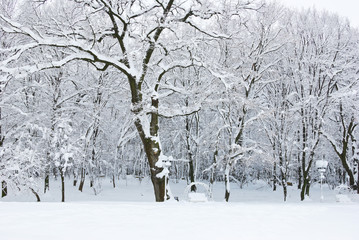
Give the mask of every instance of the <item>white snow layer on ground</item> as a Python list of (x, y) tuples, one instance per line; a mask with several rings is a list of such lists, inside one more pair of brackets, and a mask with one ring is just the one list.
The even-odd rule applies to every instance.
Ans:
[[(47, 202), (35, 203), (32, 195), (20, 196), (11, 195), (0, 200), (0, 240), (47, 240), (128, 239), (155, 240), (168, 239), (186, 239), (193, 240), (197, 239), (214, 240), (228, 239), (243, 240), (257, 239), (262, 240), (300, 239), (351, 240), (357, 239), (357, 233), (359, 205), (354, 197), (352, 202), (346, 203), (336, 202), (335, 192), (325, 188), (324, 195), (324, 202), (320, 202), (320, 192), (318, 186), (312, 189), (312, 201), (299, 202), (299, 192), (293, 187), (289, 192), (289, 202), (283, 203), (280, 187), (275, 193), (268, 186), (260, 185), (249, 186), (241, 189), (232, 184), (231, 202), (227, 203), (222, 201), (224, 190), (223, 184), (217, 183), (214, 194), (216, 202), (212, 201), (204, 203), (191, 203), (186, 201), (159, 203), (153, 203), (153, 191), (150, 182), (145, 180), (140, 183), (135, 181), (123, 182), (117, 189), (111, 189), (109, 184), (104, 184), (102, 192), (95, 197), (88, 185), (81, 194), (68, 181), (67, 190), (67, 203), (59, 203), (60, 195), (57, 183), (50, 184), (50, 192), (41, 196), (42, 200)], [(184, 183), (170, 185), (175, 195), (182, 197), (181, 193), (185, 187)]]
[(2, 240), (27, 240), (34, 239), (38, 240), (103, 239), (191, 239), (211, 239), (215, 240), (226, 239), (246, 240), (255, 239), (261, 240), (278, 239), (302, 240), (307, 239), (341, 239), (346, 240), (357, 239), (357, 217), (359, 210), (359, 204), (344, 205), (336, 204), (281, 204), (251, 203), (220, 203), (216, 202), (200, 203), (173, 202), (169, 203), (150, 203), (96, 202), (86, 203), (82, 202), (72, 203), (18, 203), (0, 202), (0, 235)]

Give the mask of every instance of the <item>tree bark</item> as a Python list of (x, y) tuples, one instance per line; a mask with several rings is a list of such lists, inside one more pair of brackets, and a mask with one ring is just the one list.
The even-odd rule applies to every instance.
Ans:
[(273, 180), (273, 191), (276, 191), (277, 175), (276, 177), (276, 163), (274, 163), (273, 168), (273, 176), (272, 174)]
[(113, 188), (116, 188), (115, 179), (115, 174), (112, 175), (112, 180)]
[(46, 193), (46, 191), (49, 191), (49, 175), (47, 172), (45, 177), (44, 184), (44, 193)]
[(73, 184), (74, 188), (77, 184), (78, 180), (78, 174), (75, 169), (74, 173), (74, 177)]
[(64, 170), (61, 166), (59, 169), (60, 173), (61, 183), (61, 189), (62, 197), (61, 201), (64, 202), (65, 202), (65, 183), (64, 174), (63, 170)]
[[(166, 187), (165, 181), (165, 177), (158, 177), (158, 174), (163, 171), (163, 166), (156, 165), (159, 159), (161, 152), (158, 136), (159, 125), (158, 124), (158, 99), (154, 97), (152, 99), (152, 107), (154, 110), (150, 113), (151, 117), (150, 126), (150, 136), (147, 136), (145, 132), (140, 118), (135, 119), (135, 125), (142, 141), (148, 161), (150, 167), (151, 179), (154, 189), (155, 198), (156, 202), (161, 202), (165, 201)], [(137, 115), (141, 114), (142, 109), (140, 108), (134, 111)]]
[(2, 181), (2, 185), (1, 183), (2, 187), (2, 191), (0, 192), (2, 192), (1, 197), (2, 195), (2, 198), (6, 196), (7, 196), (7, 191), (8, 193), (7, 189), (7, 185), (6, 181)]
[[(190, 144), (190, 121), (188, 116), (186, 116), (186, 137), (187, 151), (189, 163), (189, 174), (190, 182), (193, 183), (195, 182), (194, 171), (193, 155), (192, 152)], [(196, 192), (197, 189), (195, 185), (192, 185), (191, 188), (191, 192)], [(188, 106), (188, 101), (186, 105)]]
[(32, 188), (30, 186), (30, 189), (35, 196), (37, 200), (37, 202), (40, 202), (40, 198), (36, 191)]
[(81, 175), (80, 179), (79, 188), (78, 190), (82, 192), (83, 190), (83, 188), (85, 180), (85, 170), (83, 167), (81, 170)]
[(305, 200), (305, 196), (308, 196), (309, 198), (310, 188), (310, 179), (308, 175), (306, 174), (305, 173), (303, 184), (301, 190), (300, 197), (301, 195), (301, 201)]
[(228, 163), (226, 164), (225, 175), (225, 201), (227, 202), (229, 201), (230, 193), (230, 180), (229, 178), (230, 174), (230, 170), (231, 166), (230, 163)]

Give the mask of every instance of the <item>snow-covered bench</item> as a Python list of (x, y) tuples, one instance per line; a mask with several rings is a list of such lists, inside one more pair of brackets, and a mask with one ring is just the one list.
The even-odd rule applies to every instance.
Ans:
[(201, 193), (191, 192), (189, 193), (188, 194), (188, 200), (191, 202), (207, 202), (208, 200), (208, 199), (204, 193)]
[[(210, 196), (210, 190), (208, 185), (204, 183), (198, 182), (193, 182), (186, 187), (185, 192), (186, 195), (189, 202), (207, 202)], [(191, 187), (193, 186), (202, 186), (205, 190), (205, 192), (191, 192)]]

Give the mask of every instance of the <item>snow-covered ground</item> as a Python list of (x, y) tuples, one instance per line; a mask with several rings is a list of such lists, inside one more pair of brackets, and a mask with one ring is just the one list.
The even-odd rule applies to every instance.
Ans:
[(357, 239), (357, 221), (359, 210), (359, 204), (355, 195), (350, 196), (351, 203), (336, 202), (335, 192), (324, 187), (324, 202), (320, 202), (320, 192), (318, 186), (314, 186), (311, 201), (299, 202), (299, 194), (295, 187), (290, 188), (288, 201), (284, 204), (280, 187), (276, 193), (264, 184), (257, 184), (239, 189), (237, 185), (232, 185), (231, 203), (222, 202), (223, 186), (220, 182), (215, 185), (214, 200), (204, 203), (192, 203), (185, 201), (184, 191), (185, 183), (171, 184), (173, 193), (180, 198), (180, 202), (154, 203), (153, 198), (152, 187), (148, 180), (143, 180), (141, 184), (136, 180), (131, 179), (127, 181), (122, 181), (118, 188), (112, 190), (109, 183), (103, 182), (103, 191), (96, 197), (87, 186), (81, 194), (69, 182), (67, 186), (67, 203), (58, 202), (60, 198), (59, 187), (57, 183), (52, 182), (50, 192), (41, 196), (43, 203), (29, 202), (35, 200), (32, 195), (20, 196), (11, 195), (0, 201), (0, 239), (4, 240), (93, 239), (181, 239), (242, 239), (246, 240), (253, 239), (302, 239), (347, 239)]

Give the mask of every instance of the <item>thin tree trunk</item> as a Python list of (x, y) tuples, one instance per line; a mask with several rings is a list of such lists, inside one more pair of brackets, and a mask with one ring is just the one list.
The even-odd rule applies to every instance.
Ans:
[(216, 152), (215, 150), (213, 158), (213, 163), (210, 174), (209, 188), (210, 190), (210, 198), (214, 197), (213, 196), (213, 187), (215, 179), (215, 174), (217, 163), (218, 150), (216, 148)]
[(37, 202), (40, 202), (40, 198), (36, 191), (32, 188), (30, 186), (30, 189), (35, 196), (37, 200)]
[(44, 184), (44, 193), (46, 193), (46, 191), (49, 191), (49, 175), (47, 172), (45, 177)]
[(64, 175), (63, 168), (59, 168), (61, 181), (61, 186), (62, 200), (60, 201), (65, 202), (65, 184)]
[(276, 177), (276, 163), (274, 163), (273, 168), (273, 176), (272, 174), (273, 180), (273, 191), (276, 191), (277, 175)]
[(6, 196), (7, 196), (7, 191), (8, 193), (7, 189), (7, 185), (6, 181), (2, 181), (2, 185), (1, 183), (2, 187), (2, 191), (0, 192), (2, 192), (1, 197), (2, 195), (2, 198)]
[(284, 200), (285, 202), (287, 199), (287, 183), (282, 181), (283, 190)]
[(113, 188), (116, 188), (115, 179), (115, 174), (112, 175), (112, 180)]
[[(189, 172), (190, 182), (193, 183), (195, 182), (194, 173), (194, 166), (192, 156), (192, 154), (190, 153), (188, 154), (190, 159), (189, 160)], [(197, 189), (195, 185), (192, 185), (191, 188), (191, 192), (196, 192)]]
[(230, 171), (230, 167), (231, 167), (229, 163), (226, 164), (225, 175), (225, 201), (227, 202), (229, 201), (230, 193), (230, 181), (229, 177)]
[(301, 201), (305, 200), (305, 196), (308, 196), (309, 198), (310, 188), (310, 179), (308, 175), (308, 173), (305, 173), (303, 178), (304, 178), (303, 184), (301, 190), (301, 195), (300, 193), (301, 199)]
[(347, 159), (346, 149), (343, 146), (343, 150), (342, 154), (339, 155), (340, 159), (345, 170), (349, 177), (349, 187), (353, 189), (355, 184), (355, 180), (354, 175), (352, 170), (348, 164)]
[(79, 188), (78, 190), (82, 192), (83, 190), (83, 188), (85, 180), (85, 170), (83, 167), (81, 170), (81, 175), (80, 179)]
[(309, 198), (310, 192), (310, 186), (311, 186), (310, 182), (310, 178), (309, 177), (308, 182), (306, 186), (305, 192), (306, 196), (308, 196)]
[(74, 188), (77, 184), (78, 178), (78, 172), (77, 174), (75, 169), (74, 173), (74, 177), (73, 184)]
[(90, 187), (93, 187), (94, 185), (94, 181), (93, 177), (90, 177)]
[(298, 184), (297, 188), (300, 189), (301, 189), (302, 185), (302, 172), (301, 167), (298, 167)]

